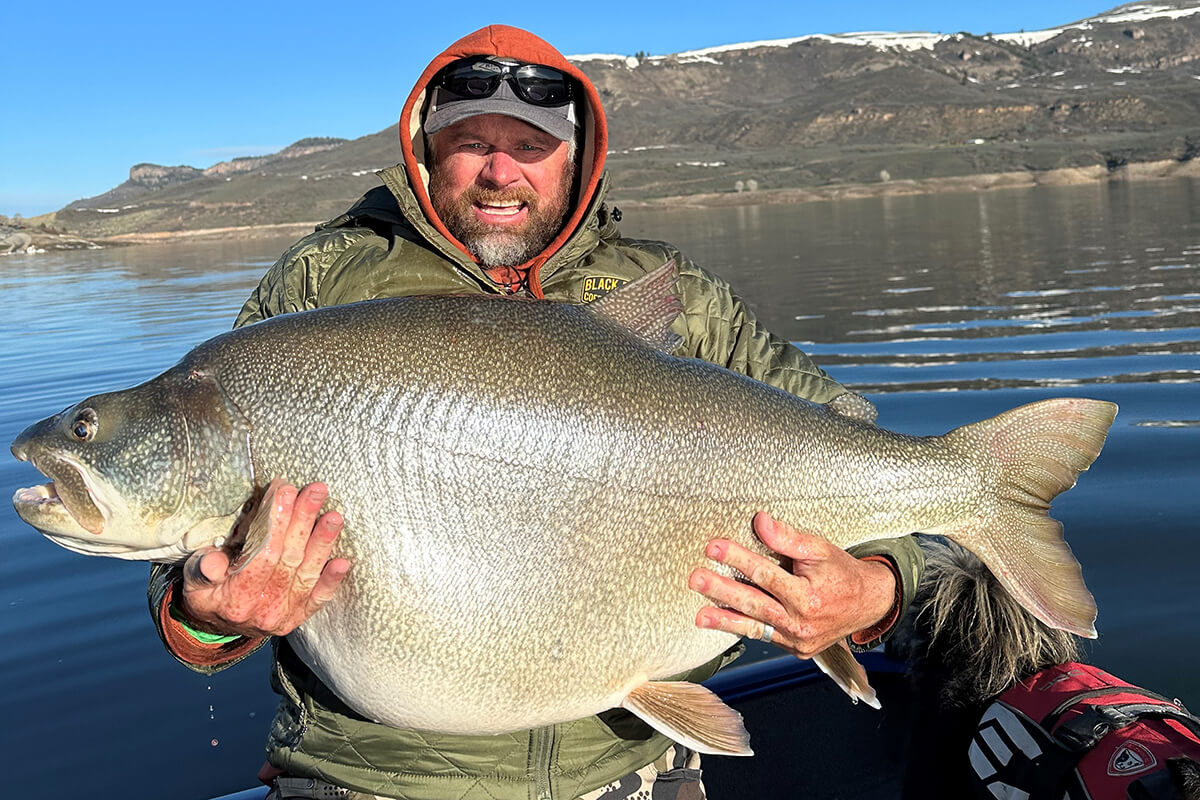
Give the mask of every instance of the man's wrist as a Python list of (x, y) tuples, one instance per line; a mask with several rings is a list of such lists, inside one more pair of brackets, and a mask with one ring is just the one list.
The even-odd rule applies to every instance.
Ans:
[(267, 639), (244, 636), (230, 636), (218, 635), (218, 641), (203, 641), (196, 634), (203, 636), (204, 631), (198, 631), (182, 609), (173, 609), (175, 592), (180, 591), (179, 583), (168, 584), (155, 610), (157, 628), (169, 653), (179, 661), (195, 671), (207, 674), (223, 669), (244, 659), (260, 647)]
[(890, 632), (899, 620), (903, 601), (903, 585), (898, 569), (892, 560), (882, 555), (864, 556), (860, 561), (875, 562), (885, 565), (892, 576), (894, 586), (891, 603), (885, 615), (872, 625), (849, 636), (851, 646), (857, 649), (869, 649), (879, 643), (886, 634)]
[(218, 629), (199, 620), (185, 608), (183, 578), (178, 578), (168, 586), (164, 602), (165, 617), (174, 623), (175, 627), (192, 639), (203, 644), (224, 644), (244, 637), (240, 634), (231, 634), (227, 631)]
[(175, 593), (168, 605), (167, 611), (171, 619), (175, 621), (183, 631), (198, 642), (205, 644), (225, 644), (243, 637), (238, 634), (225, 634), (203, 629), (198, 623), (188, 617), (184, 611), (180, 608), (177, 601), (178, 593)]

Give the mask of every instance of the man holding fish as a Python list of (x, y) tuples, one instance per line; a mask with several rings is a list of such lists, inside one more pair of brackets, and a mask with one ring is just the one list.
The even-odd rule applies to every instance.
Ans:
[(92, 396), (22, 431), (11, 450), (51, 479), (12, 496), (18, 515), (53, 541), (80, 553), (161, 562), (151, 576), (150, 607), (169, 651), (201, 673), (229, 666), (274, 636), (274, 685), (281, 697), (262, 774), (277, 797), (540, 798), (703, 797), (697, 753), (752, 754), (740, 715), (699, 683), (730, 660), (742, 635), (772, 641), (813, 660), (852, 697), (876, 704), (865, 673), (849, 652), (884, 635), (911, 598), (923, 564), (910, 532), (944, 535), (971, 550), (1030, 614), (1055, 629), (1095, 637), (1096, 606), (1049, 506), (1099, 454), (1117, 407), (1081, 397), (1043, 400), (937, 436), (911, 437), (873, 425), (874, 407), (831, 380), (795, 348), (763, 331), (730, 288), (665, 243), (623, 239), (604, 200), (606, 131), (596, 88), (553, 48), (524, 31), (493, 25), (454, 44), (426, 69), (400, 115), (403, 164), (379, 174), (385, 184), (290, 249), (269, 271), (229, 332), (201, 344), (163, 374), (130, 389)]
[[(763, 330), (731, 289), (662, 243), (623, 240), (615, 227), (620, 215), (604, 205), (607, 137), (603, 111), (592, 83), (549, 45), (522, 31), (495, 25), (465, 37), (437, 58), (420, 78), (400, 117), (403, 163), (382, 173), (385, 185), (293, 247), (268, 273), (237, 319), (238, 327), (289, 311), (402, 294), (497, 292), (576, 302), (596, 299), (675, 256), (685, 311), (675, 327), (683, 336), (687, 353), (740, 371), (816, 402), (834, 401), (868, 410), (870, 405), (826, 376), (801, 352)], [(159, 569), (151, 588), (159, 626), (173, 654), (197, 670), (218, 669), (243, 658), (267, 638), (289, 633), (331, 598), (352, 564), (329, 557), (342, 520), (337, 512), (318, 514), (329, 493), (320, 483), (304, 487), (278, 486), (262, 502), (271, 504), (271, 538), (265, 549), (237, 574), (229, 574), (230, 556), (222, 549), (192, 555), (183, 571)], [(706, 554), (755, 577), (770, 596), (704, 568), (693, 573), (689, 584), (722, 606), (703, 609), (696, 624), (778, 644), (808, 658), (844, 636), (865, 647), (874, 644), (902, 612), (918, 581), (922, 559), (911, 538), (873, 543), (856, 551), (863, 561), (817, 537), (804, 535), (762, 514), (753, 519), (754, 530), (767, 545), (792, 559), (794, 575), (731, 541), (713, 541)], [(571, 771), (576, 794), (586, 797), (613, 783), (642, 787), (662, 772), (682, 786), (679, 797), (701, 797), (697, 754), (643, 729), (625, 735), (597, 720), (524, 733), (515, 759), (523, 765), (543, 742), (555, 741), (556, 752), (540, 769)], [(350, 734), (309, 755), (308, 767), (293, 759), (278, 783), (284, 797), (295, 779), (322, 776), (359, 790), (377, 790), (360, 775), (387, 768), (396, 755), (431, 747), (422, 737), (354, 720), (364, 744)], [(513, 749), (512, 738), (440, 737), (445, 765)], [(425, 762), (388, 777), (404, 797), (436, 797), (444, 766)], [(322, 695), (294, 655), (280, 652), (278, 676), (286, 697), (305, 701)], [(279, 760), (300, 721), (283, 714), (271, 736), (272, 761)], [(723, 664), (719, 659), (687, 677), (700, 681)], [(480, 797), (501, 791), (477, 774)], [(380, 763), (370, 763), (373, 748), (394, 751)], [(327, 715), (342, 725), (337, 708), (321, 708), (314, 716)], [(338, 763), (343, 751), (355, 752), (354, 763)], [(768, 628), (734, 609), (774, 622)]]
[[(418, 81), (399, 118), (403, 163), (379, 173), (385, 185), (367, 193), (355, 206), (294, 245), (269, 271), (238, 315), (236, 328), (289, 312), (383, 297), (491, 293), (580, 303), (598, 301), (674, 258), (682, 309), (671, 328), (682, 341), (675, 353), (700, 358), (867, 421), (875, 415), (869, 403), (829, 378), (796, 348), (765, 331), (729, 287), (665, 243), (623, 239), (618, 230), (619, 212), (605, 205), (607, 130), (597, 91), (585, 75), (545, 42), (517, 29), (493, 25), (467, 36), (436, 57)], [(277, 638), (274, 682), (283, 699), (268, 741), (269, 762), (262, 774), (279, 797), (519, 798), (631, 797), (655, 784), (653, 797), (703, 798), (698, 754), (621, 712), (505, 735), (449, 735), (392, 728), (364, 719), (321, 682), (282, 638)], [(199, 550), (179, 567), (156, 566), (151, 583), (151, 606), (169, 651), (191, 668), (208, 673), (238, 662), (269, 638), (289, 634), (334, 597), (354, 563), (331, 555), (343, 521), (338, 511), (320, 512), (330, 493), (322, 482), (297, 488), (273, 482), (258, 504), (270, 537), (248, 563), (233, 566), (232, 553), (218, 547)], [(776, 643), (802, 657), (811, 657), (844, 638), (864, 648), (878, 642), (910, 602), (923, 566), (912, 536), (875, 542), (847, 551), (759, 514), (746, 522), (766, 545), (791, 560), (791, 570), (726, 539), (711, 541), (705, 555), (749, 575), (765, 592), (709, 569), (695, 569), (688, 584), (714, 601), (696, 616), (697, 626)], [(701, 682), (730, 660), (728, 653), (678, 678)], [(500, 463), (493, 480), (503, 486), (507, 474)]]

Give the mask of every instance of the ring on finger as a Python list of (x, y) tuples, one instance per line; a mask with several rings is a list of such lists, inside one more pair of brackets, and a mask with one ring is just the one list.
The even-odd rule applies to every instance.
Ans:
[(764, 623), (762, 632), (759, 637), (759, 640), (768, 643), (772, 641), (775, 631), (775, 629), (772, 625)]

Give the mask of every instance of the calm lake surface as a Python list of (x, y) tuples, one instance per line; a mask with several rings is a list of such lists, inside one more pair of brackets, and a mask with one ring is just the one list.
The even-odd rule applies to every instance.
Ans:
[[(1091, 660), (1128, 679), (1200, 706), (1200, 590), (1197, 583), (1197, 520), (1200, 515), (1200, 182), (1178, 181), (704, 210), (626, 211), (622, 229), (628, 235), (666, 239), (732, 282), (773, 331), (799, 344), (842, 381), (869, 395), (880, 407), (880, 425), (910, 433), (938, 433), (1030, 401), (1062, 394), (1113, 400), (1122, 407), (1104, 452), (1093, 468), (1054, 505), (1101, 610)], [(145, 601), (146, 564), (72, 555), (21, 524), (8, 502), (0, 504), (0, 750), (7, 796), (57, 798), (208, 798), (252, 786), (275, 699), (268, 687), (265, 653), (212, 678), (192, 674), (165, 654), (150, 623)], [(8, 443), (27, 425), (93, 393), (127, 387), (163, 371), (197, 343), (228, 328), (249, 290), (290, 240), (159, 246), (0, 258), (0, 441)], [(0, 462), (2, 492), (43, 481), (32, 467), (4, 457)]]

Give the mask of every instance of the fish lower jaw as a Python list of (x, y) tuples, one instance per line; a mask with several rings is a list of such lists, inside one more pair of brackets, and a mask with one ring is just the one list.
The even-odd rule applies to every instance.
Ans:
[(45, 505), (63, 505), (53, 482), (28, 487), (20, 488), (13, 494), (13, 502), (15, 506), (30, 506), (39, 507)]
[(57, 543), (72, 550), (79, 550), (64, 543), (63, 539), (67, 538), (85, 541), (96, 538), (94, 534), (83, 528), (70, 513), (56, 491), (54, 482), (29, 487), (19, 488), (13, 495), (12, 500), (14, 508), (20, 518)]
[(71, 535), (90, 535), (70, 514), (56, 491), (53, 482), (17, 489), (12, 498), (13, 506), (20, 518), (44, 533)]

